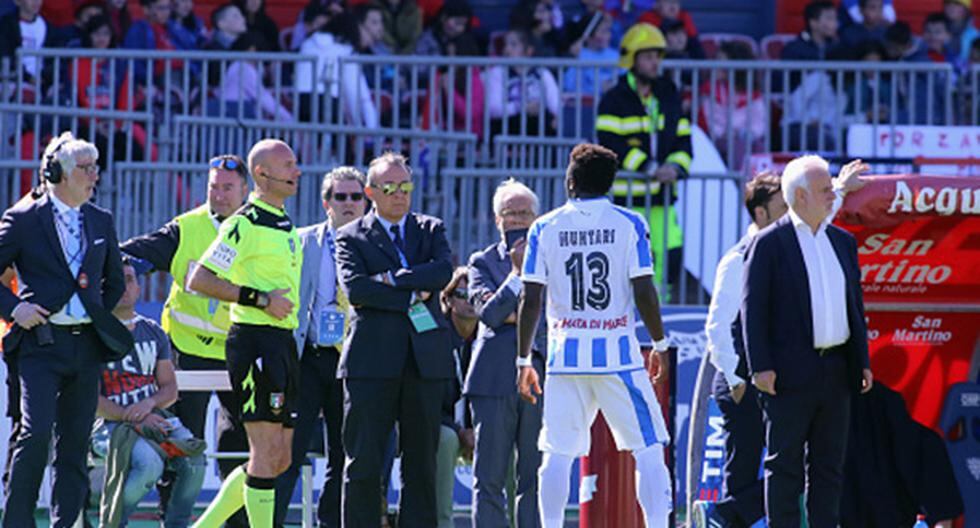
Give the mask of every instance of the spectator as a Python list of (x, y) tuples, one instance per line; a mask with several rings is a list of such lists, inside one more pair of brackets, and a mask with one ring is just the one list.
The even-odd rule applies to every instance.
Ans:
[(803, 61), (826, 60), (831, 53), (838, 47), (837, 35), (838, 27), (837, 13), (832, 2), (823, 0), (809, 2), (804, 10), (805, 30), (799, 34), (797, 38), (786, 45), (781, 52), (781, 59)]
[(378, 9), (382, 16), (384, 29), (383, 38), (384, 44), (391, 53), (402, 55), (411, 54), (415, 49), (422, 32), (422, 13), (415, 0), (372, 0), (370, 4)]
[(660, 27), (666, 40), (666, 45), (665, 58), (674, 59), (705, 59), (704, 51), (696, 37), (690, 37), (687, 32), (682, 22), (678, 20), (668, 20), (663, 22)]
[(178, 47), (182, 49), (200, 49), (207, 39), (207, 29), (203, 20), (193, 12), (194, 0), (173, 0), (173, 9), (171, 17), (172, 32), (179, 40), (188, 39), (177, 43)]
[[(899, 72), (892, 74), (899, 95), (907, 104), (909, 111), (909, 120), (903, 120), (902, 124), (943, 124), (946, 91), (952, 89), (950, 78), (943, 72), (926, 72), (912, 73)], [(913, 35), (907, 22), (898, 21), (886, 30), (884, 46), (887, 60), (911, 63), (929, 63), (930, 59), (926, 48), (921, 39)], [(930, 86), (931, 84), (932, 98), (930, 99)]]
[(972, 0), (944, 0), (944, 12), (949, 19), (951, 24), (951, 30), (953, 39), (951, 44), (954, 52), (957, 52), (961, 58), (965, 59), (969, 56), (971, 44), (975, 38), (980, 37), (980, 33), (973, 19), (972, 11)]
[[(263, 77), (258, 67), (258, 62), (243, 54), (243, 58), (232, 62), (225, 73), (220, 94), (216, 99), (241, 108), (226, 109), (225, 115), (239, 115), (243, 114), (283, 122), (293, 122), (292, 115), (263, 84)], [(232, 46), (232, 51), (251, 53), (268, 51), (269, 47), (259, 34), (247, 32), (238, 38)]]
[(300, 13), (297, 21), (293, 29), (292, 39), (290, 43), (290, 50), (294, 51), (298, 50), (304, 40), (309, 36), (320, 30), (324, 26), (328, 23), (331, 18), (338, 15), (344, 11), (344, 5), (343, 0), (311, 0)]
[[(862, 71), (857, 74), (854, 82), (848, 86), (848, 102), (844, 113), (849, 122), (868, 123), (888, 123), (892, 107), (892, 88), (894, 74), (887, 72)], [(873, 41), (866, 41), (858, 47), (852, 58), (858, 61), (876, 64), (884, 60), (886, 55), (883, 44)], [(903, 105), (896, 105), (898, 111), (903, 112)]]
[(784, 106), (783, 122), (787, 125), (789, 137), (783, 148), (792, 151), (804, 150), (813, 151), (827, 151), (835, 149), (837, 142), (837, 131), (843, 123), (837, 119), (846, 107), (846, 95), (837, 93), (829, 75), (822, 71), (812, 71), (802, 76), (800, 82), (791, 93)]
[[(440, 431), (436, 463), (436, 504), (437, 528), (453, 528), (453, 496), (456, 461), (461, 456), (472, 461), (474, 446), (474, 431), (472, 427), (464, 427), (463, 420), (457, 419), (456, 406), (462, 396), (461, 389), (462, 382), (458, 375), (447, 381), (442, 406)], [(468, 267), (460, 266), (455, 269), (452, 278), (440, 294), (440, 304), (444, 316), (451, 324), (452, 331), (450, 333), (454, 357), (461, 373), (466, 371), (477, 328), (478, 320), (473, 306), (468, 299)]]
[[(358, 22), (358, 15), (346, 12), (334, 18), (318, 32), (311, 36), (301, 45), (300, 53), (317, 57), (316, 64), (311, 66), (306, 60), (296, 65), (295, 87), (300, 96), (300, 119), (307, 122), (315, 115), (323, 122), (324, 111), (314, 114), (314, 104), (318, 109), (322, 103), (325, 110), (329, 109), (330, 120), (337, 114), (342, 92), (344, 100), (345, 117), (349, 123), (371, 127), (378, 127), (379, 117), (366, 78), (360, 65), (352, 62), (345, 63), (343, 74), (338, 76), (339, 58), (354, 56), (356, 49), (361, 50), (371, 32), (362, 29), (363, 24)], [(370, 12), (378, 13), (372, 7), (360, 11), (364, 21)], [(319, 101), (319, 97), (326, 94), (330, 97), (325, 101)]]
[[(574, 67), (565, 69), (563, 79), (563, 90), (568, 93), (578, 93), (597, 96), (610, 88), (615, 84), (617, 71), (613, 68)], [(577, 58), (582, 61), (614, 61), (618, 59), (618, 52), (611, 44), (613, 21), (612, 16), (599, 12), (600, 21), (594, 25), (590, 34), (575, 38), (583, 40), (585, 45), (580, 47)]]
[(107, 13), (104, 5), (100, 2), (90, 0), (81, 4), (75, 9), (73, 24), (59, 30), (56, 45), (60, 47), (68, 47), (75, 48), (80, 47), (83, 34), (84, 27), (89, 20), (97, 16), (103, 16)]
[(161, 476), (166, 465), (176, 472), (176, 477), (163, 523), (168, 527), (179, 528), (188, 526), (194, 504), (202, 486), (205, 474), (204, 442), (195, 438), (189, 429), (165, 410), (177, 401), (177, 386), (169, 339), (156, 322), (136, 314), (135, 305), (140, 295), (140, 286), (133, 266), (127, 263), (123, 267), (126, 289), (113, 313), (133, 334), (134, 346), (124, 358), (104, 364), (98, 402), (98, 414), (104, 421), (110, 435), (107, 460), (105, 486), (100, 510), (101, 526), (125, 527), (131, 514), (135, 512), (139, 503)]
[(884, 43), (885, 49), (888, 59), (903, 62), (929, 62), (930, 60), (927, 49), (921, 40), (912, 34), (910, 26), (903, 21), (899, 21), (888, 28), (884, 37)]
[(470, 32), (471, 19), (473, 14), (467, 0), (447, 0), (443, 5), (435, 22), (430, 29), (424, 31), (418, 40), (415, 50), (415, 55), (434, 55), (439, 56), (446, 55), (446, 47), (449, 42), (459, 38), (473, 38)]
[(128, 0), (107, 0), (105, 4), (106, 10), (112, 26), (115, 42), (121, 42), (128, 32), (132, 22), (132, 17), (128, 10)]
[(510, 17), (510, 28), (526, 32), (529, 36), (529, 44), (533, 48), (535, 57), (557, 57), (559, 52), (565, 49), (561, 34), (554, 24), (554, 14), (550, 0), (523, 0), (513, 7)]
[(958, 71), (962, 63), (956, 53), (951, 49), (952, 35), (950, 29), (950, 21), (943, 12), (936, 12), (927, 16), (923, 24), (923, 33), (922, 37), (929, 59), (935, 62), (942, 63), (947, 62), (954, 65)]
[(279, 42), (279, 29), (274, 20), (265, 13), (265, 4), (264, 0), (234, 0), (235, 5), (237, 5), (246, 19), (248, 31), (256, 32), (261, 35), (270, 46), (272, 51), (279, 51), (278, 40)]
[[(555, 119), (560, 108), (560, 95), (557, 83), (551, 71), (542, 67), (516, 67), (494, 66), (487, 72), (487, 107), (491, 120), (491, 128), (493, 135), (502, 132), (512, 135), (532, 134), (536, 135), (543, 132), (550, 135), (555, 132)], [(527, 32), (519, 30), (511, 30), (506, 33), (504, 41), (503, 56), (507, 58), (526, 58), (534, 55), (534, 50)], [(521, 123), (526, 119), (526, 128), (522, 128)]]
[(688, 56), (684, 58), (704, 58), (704, 52), (698, 37), (698, 32), (690, 13), (681, 8), (681, 0), (658, 0), (651, 10), (644, 13), (639, 17), (638, 22), (646, 23), (661, 28), (667, 39), (669, 57), (671, 45), (670, 38), (666, 33), (668, 27), (673, 28), (675, 23), (680, 23), (689, 42), (680, 48), (687, 50)]
[[(78, 57), (73, 76), (78, 88), (78, 106), (86, 108), (111, 109), (114, 89), (110, 84), (112, 61), (108, 59), (103, 59), (88, 57)], [(81, 31), (80, 43), (83, 48), (102, 50), (112, 48), (114, 39), (109, 18), (103, 15), (94, 17), (85, 24)], [(121, 80), (123, 69), (119, 68), (116, 73), (116, 80)]]
[[(171, 31), (170, 21), (171, 7), (171, 0), (140, 0), (143, 8), (145, 19), (135, 21), (130, 27), (123, 42), (123, 47), (129, 49), (143, 50), (172, 51), (177, 50), (177, 39)], [(181, 75), (184, 71), (184, 61), (177, 59), (153, 60), (153, 78), (155, 83), (161, 81), (167, 68), (174, 74)], [(146, 60), (134, 60), (126, 63), (134, 69), (134, 77), (137, 83), (146, 83)]]
[(610, 42), (615, 46), (621, 36), (622, 30), (611, 15), (602, 9), (602, 0), (581, 0), (581, 11), (573, 17), (571, 22), (566, 24), (563, 29), (563, 41), (568, 45), (564, 51), (568, 56), (578, 57), (586, 39), (593, 34), (596, 26), (606, 18), (608, 18), (611, 28)]
[[(52, 47), (55, 37), (53, 29), (40, 14), (43, 0), (14, 0), (18, 10), (0, 18), (0, 60), (9, 58), (12, 70), (17, 49), (32, 50)], [(34, 79), (40, 76), (42, 72), (42, 61), (36, 56), (26, 56), (21, 59), (23, 71), (27, 80)]]
[[(741, 168), (744, 155), (751, 152), (757, 152), (763, 150), (765, 132), (768, 124), (766, 108), (758, 82), (754, 84), (750, 94), (748, 83), (750, 71), (721, 68), (717, 70), (713, 86), (710, 80), (700, 86), (701, 102), (700, 115), (704, 117), (707, 131), (722, 154), (728, 154), (729, 166), (736, 170)], [(720, 46), (717, 59), (725, 61), (750, 61), (756, 58), (751, 47), (743, 41), (728, 41)], [(728, 152), (729, 135), (732, 136), (732, 151)], [(739, 64), (732, 64), (737, 69)]]
[[(859, 24), (863, 22), (863, 17), (859, 3), (859, 0), (841, 0), (839, 11), (839, 17), (843, 25), (855, 24)], [(893, 0), (883, 0), (883, 15), (889, 24), (896, 22), (896, 12), (893, 4)]]
[(211, 13), (211, 23), (213, 30), (211, 38), (203, 49), (218, 51), (228, 51), (237, 40), (248, 31), (245, 18), (241, 11), (236, 5), (228, 3), (218, 7)]
[[(476, 134), (480, 140), (483, 135), (483, 118), (485, 107), (485, 91), (479, 67), (471, 66), (455, 66), (453, 75), (449, 75), (449, 67), (439, 66), (436, 83), (440, 90), (435, 97), (426, 97), (422, 110), (422, 129), (433, 129), (430, 119), (430, 104), (437, 103), (434, 118), (438, 126), (446, 122), (445, 115), (449, 115), (453, 131), (467, 131), (467, 120), (469, 120), (469, 132)], [(450, 42), (447, 48), (448, 56), (475, 56), (480, 54), (472, 39), (460, 39), (456, 42)], [(466, 117), (469, 109), (469, 118)]]
[(885, 31), (890, 24), (884, 12), (883, 0), (859, 0), (859, 7), (862, 17), (862, 21), (845, 26), (840, 33), (841, 44), (848, 49), (853, 49), (867, 40), (883, 41)]

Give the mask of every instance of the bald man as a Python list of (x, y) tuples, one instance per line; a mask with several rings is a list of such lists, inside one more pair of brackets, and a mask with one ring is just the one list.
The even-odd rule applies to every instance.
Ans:
[(293, 332), (298, 325), (297, 310), (302, 259), (297, 231), (283, 208), (285, 200), (295, 194), (300, 173), (294, 153), (286, 143), (276, 140), (262, 140), (252, 147), (248, 157), (249, 170), (256, 189), (245, 206), (222, 224), (217, 237), (202, 257), (190, 280), (190, 288), (206, 296), (231, 303), (231, 324), (226, 343), (226, 356), (230, 379), (249, 441), (249, 460), (226, 478), (217, 496), (194, 526), (199, 527), (217, 527), (244, 504), (251, 528), (271, 528), (273, 523), (275, 479), (290, 465), (298, 379), (298, 357)]

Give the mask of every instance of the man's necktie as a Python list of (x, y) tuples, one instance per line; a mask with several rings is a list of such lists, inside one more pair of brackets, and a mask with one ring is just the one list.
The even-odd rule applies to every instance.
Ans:
[(392, 235), (392, 239), (396, 247), (401, 253), (402, 256), (405, 256), (405, 247), (403, 239), (401, 235), (400, 229), (397, 224), (390, 227), (390, 231)]
[[(77, 277), (80, 269), (84, 250), (81, 225), (79, 212), (72, 208), (60, 214), (61, 239), (66, 260), (73, 275)], [(70, 317), (80, 317), (84, 315), (85, 311), (77, 295), (73, 295), (70, 299), (66, 308), (66, 314)]]

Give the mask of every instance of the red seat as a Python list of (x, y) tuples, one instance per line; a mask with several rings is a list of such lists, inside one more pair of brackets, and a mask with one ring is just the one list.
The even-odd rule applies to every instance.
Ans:
[(795, 34), (778, 33), (764, 37), (761, 41), (761, 59), (776, 60), (780, 58), (781, 52), (784, 46), (796, 38)]

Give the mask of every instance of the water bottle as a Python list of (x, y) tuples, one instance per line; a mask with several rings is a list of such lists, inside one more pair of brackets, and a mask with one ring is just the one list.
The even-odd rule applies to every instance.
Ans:
[(930, 528), (926, 520), (926, 516), (922, 514), (918, 514), (916, 519), (917, 519), (912, 528)]

